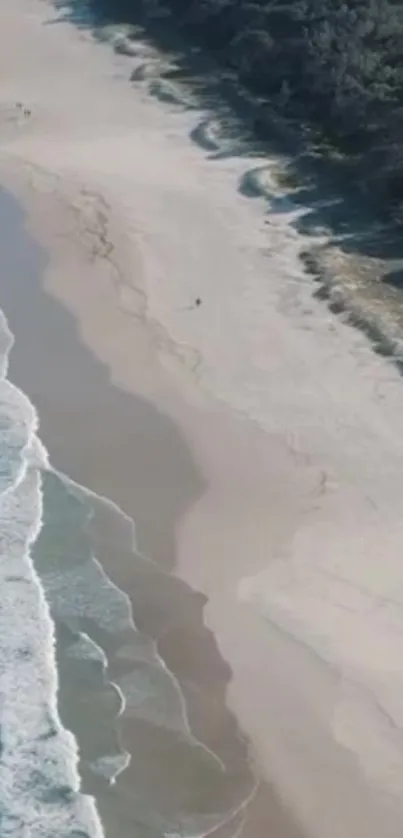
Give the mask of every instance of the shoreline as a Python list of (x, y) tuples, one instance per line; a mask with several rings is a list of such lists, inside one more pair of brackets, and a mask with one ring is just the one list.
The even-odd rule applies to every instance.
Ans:
[[(334, 745), (327, 737), (321, 742), (323, 734), (316, 728), (327, 702), (321, 707), (324, 698), (332, 687), (333, 673), (310, 659), (311, 653), (303, 650), (299, 643), (293, 649), (293, 641), (279, 633), (275, 627), (268, 624), (264, 630), (259, 617), (230, 595), (246, 570), (253, 571), (252, 557), (257, 571), (262, 567), (263, 556), (258, 553), (253, 557), (247, 554), (247, 545), (260, 529), (261, 549), (265, 551), (270, 543), (272, 551), (278, 543), (279, 548), (290, 535), (290, 511), (298, 517), (303, 513), (306, 500), (317, 496), (318, 487), (316, 469), (310, 469), (302, 459), (289, 454), (276, 437), (272, 439), (241, 417), (223, 412), (223, 408), (205, 402), (205, 398), (196, 400), (191, 389), (187, 393), (190, 401), (182, 402), (178, 396), (177, 384), (160, 364), (155, 355), (153, 334), (148, 331), (146, 323), (139, 319), (128, 323), (126, 315), (114, 303), (116, 290), (108, 278), (112, 295), (101, 301), (98, 296), (102, 279), (103, 258), (86, 260), (87, 242), (81, 240), (79, 224), (76, 238), (69, 224), (71, 217), (63, 196), (57, 199), (54, 192), (39, 193), (36, 187), (20, 191), (21, 181), (17, 176), (14, 186), (16, 193), (25, 197), (25, 205), (29, 210), (28, 220), (38, 236), (41, 220), (50, 218), (47, 212), (43, 216), (44, 204), (52, 210), (53, 226), (57, 222), (69, 230), (67, 250), (69, 265), (85, 267), (87, 280), (92, 276), (96, 280), (94, 305), (88, 297), (84, 305), (81, 283), (65, 283), (67, 274), (58, 236), (52, 231), (57, 247), (47, 252), (52, 257), (45, 271), (43, 291), (31, 284), (28, 288), (23, 286), (20, 293), (14, 282), (8, 291), (8, 302), (2, 290), (2, 297), (8, 317), (14, 306), (14, 314), (10, 318), (10, 324), (17, 333), (16, 343), (10, 359), (10, 378), (20, 384), (37, 406), (41, 420), (40, 428), (50, 455), (52, 464), (81, 484), (118, 504), (126, 514), (131, 515), (131, 508), (124, 503), (128, 492), (133, 492), (133, 480), (123, 478), (128, 465), (126, 455), (124, 465), (120, 456), (115, 479), (109, 470), (110, 456), (102, 462), (98, 457), (99, 443), (93, 432), (93, 413), (89, 411), (87, 404), (102, 405), (102, 413), (97, 412), (97, 418), (102, 417), (105, 424), (101, 433), (101, 441), (116, 429), (116, 420), (107, 415), (105, 401), (93, 397), (94, 369), (85, 380), (89, 386), (89, 401), (86, 395), (88, 387), (81, 384), (84, 368), (82, 355), (73, 358), (66, 367), (62, 361), (64, 376), (60, 378), (58, 359), (70, 354), (72, 347), (70, 342), (63, 339), (63, 321), (70, 323), (76, 340), (80, 333), (77, 329), (79, 322), (75, 317), (85, 314), (87, 327), (94, 326), (99, 317), (103, 324), (106, 313), (109, 322), (118, 314), (119, 320), (112, 325), (116, 349), (124, 340), (124, 321), (130, 330), (130, 346), (134, 348), (137, 362), (134, 366), (131, 356), (129, 381), (124, 367), (120, 367), (123, 388), (133, 393), (131, 381), (137, 380), (140, 387), (146, 382), (148, 400), (150, 398), (149, 387), (153, 389), (158, 412), (163, 405), (177, 421), (179, 417), (186, 436), (193, 430), (193, 444), (200, 458), (200, 442), (204, 447), (203, 466), (215, 466), (209, 477), (218, 481), (216, 486), (202, 479), (199, 499), (195, 498), (196, 522), (192, 521), (192, 507), (185, 516), (183, 524), (177, 531), (177, 554), (175, 563), (172, 552), (166, 550), (166, 544), (174, 539), (156, 539), (148, 518), (150, 510), (149, 499), (139, 508), (144, 510), (147, 536), (142, 535), (141, 518), (138, 513), (139, 507), (134, 504), (137, 535), (140, 549), (161, 562), (165, 572), (174, 570), (175, 575), (170, 577), (175, 587), (190, 584), (193, 589), (202, 591), (201, 607), (209, 637), (211, 627), (219, 640), (218, 654), (237, 666), (228, 684), (227, 699), (230, 716), (234, 710), (252, 747), (251, 756), (256, 765), (259, 776), (273, 783), (279, 798), (273, 799), (262, 778), (262, 791), (256, 801), (256, 811), (252, 808), (250, 828), (256, 830), (256, 835), (266, 834), (268, 828), (276, 830), (274, 834), (299, 836), (298, 827), (293, 825), (294, 817), (300, 822), (305, 834), (319, 836), (327, 820), (327, 807), (334, 806), (333, 795), (342, 795), (344, 800), (350, 796), (348, 787), (354, 776), (350, 805), (354, 812), (354, 829), (361, 830), (360, 794), (366, 800), (367, 791), (347, 753), (333, 751)], [(182, 642), (179, 635), (173, 632), (173, 645), (164, 640), (159, 645), (160, 653), (181, 684), (190, 676), (191, 683), (200, 667), (203, 656), (196, 634), (190, 644), (185, 631)], [(315, 813), (315, 825), (310, 816), (311, 792), (300, 784), (302, 765), (293, 768), (295, 741), (300, 740), (299, 725), (309, 728), (308, 740), (305, 733), (299, 746), (304, 761), (313, 759), (311, 770), (316, 782), (310, 789), (317, 791), (324, 754), (334, 765), (332, 772), (345, 772), (345, 780), (328, 786), (328, 776), (324, 775), (324, 785), (322, 789), (322, 814)], [(225, 484), (219, 485), (224, 476), (230, 486), (235, 479), (240, 487), (245, 479), (248, 493), (254, 487), (255, 503), (259, 503), (259, 493), (264, 505), (271, 499), (274, 508), (268, 521), (265, 506), (253, 510), (249, 524), (242, 510), (245, 501), (243, 491), (241, 497), (232, 496)], [(312, 691), (313, 707), (304, 706), (306, 699), (298, 694), (296, 704), (287, 697), (287, 711), (278, 730), (276, 721), (281, 706), (282, 710), (288, 681), (298, 680), (300, 670), (303, 678), (308, 678)], [(210, 553), (209, 536), (228, 539), (229, 528), (241, 513), (240, 524), (235, 532), (238, 539), (241, 534), (245, 544), (229, 541), (225, 546), (225, 561), (221, 563), (219, 579), (209, 563), (215, 560), (217, 547)], [(270, 676), (260, 697), (245, 677), (251, 664), (259, 669), (262, 660), (268, 660), (280, 684), (275, 690)], [(201, 534), (199, 527), (204, 524), (205, 511), (197, 511), (207, 487), (207, 511), (211, 502), (214, 509), (219, 502), (219, 519), (214, 515), (214, 524), (210, 533), (211, 523)], [(133, 576), (126, 559), (123, 563), (123, 576), (116, 577), (117, 585), (128, 591), (133, 583)], [(200, 668), (211, 690), (211, 677), (217, 677), (217, 667), (208, 663), (208, 659)], [(115, 410), (117, 389), (104, 373), (102, 377)], [(21, 334), (30, 335), (33, 329), (33, 317), (37, 316), (36, 341), (27, 345), (20, 338)], [(211, 747), (218, 728), (213, 724), (213, 740), (209, 742), (209, 733), (203, 725), (199, 730), (199, 737)], [(268, 725), (266, 700), (272, 702), (273, 725)], [(70, 396), (79, 422), (73, 421), (71, 410), (65, 410)], [(157, 593), (157, 614), (166, 597), (166, 592)], [(267, 742), (261, 740), (263, 718), (268, 728)], [(393, 807), (390, 812), (390, 835), (395, 837)], [(69, 385), (70, 392), (65, 390), (67, 381), (65, 375), (68, 370), (73, 377)], [(118, 420), (120, 448), (124, 425)], [(177, 467), (172, 463), (169, 469), (178, 481)], [(196, 710), (196, 715), (192, 721), (200, 725), (200, 710)], [(301, 714), (296, 727), (291, 721), (296, 713)], [(371, 822), (376, 824), (377, 812), (370, 811)], [(71, 439), (81, 442), (74, 453)], [(187, 696), (190, 700), (199, 694), (199, 685), (195, 694), (191, 691)], [(69, 293), (67, 300), (59, 295), (60, 291)], [(107, 468), (105, 475), (99, 470), (100, 464)], [(140, 609), (147, 623), (147, 609)], [(290, 735), (285, 736), (286, 725), (290, 725)], [(90, 344), (91, 327), (85, 339)], [(218, 677), (220, 702), (223, 696)], [(99, 365), (99, 355), (91, 355)], [(233, 452), (237, 450), (237, 461), (233, 460)], [(290, 807), (291, 821), (285, 813)], [(164, 437), (162, 451), (166, 450), (166, 441)], [(134, 474), (137, 468), (131, 467), (129, 471)], [(178, 607), (176, 602), (174, 612), (177, 617)], [(228, 564), (230, 554), (235, 561)], [(368, 821), (366, 817), (364, 829), (368, 829)], [(97, 341), (96, 330), (91, 337)], [(229, 500), (230, 504), (226, 514), (225, 507)], [(191, 544), (188, 543), (189, 523)], [(123, 410), (118, 406), (117, 417)], [(201, 594), (195, 594), (197, 603)], [(14, 177), (6, 178), (10, 184)], [(102, 333), (100, 346), (104, 346)], [(273, 482), (273, 469), (277, 474)], [(189, 562), (185, 555), (191, 553)], [(58, 277), (62, 281), (58, 289)], [(21, 324), (16, 325), (15, 316)], [(351, 814), (347, 811), (350, 824)], [(8, 176), (13, 171), (9, 167)], [(183, 486), (183, 478), (178, 483)]]
[[(16, 0), (15, 10), (4, 17), (4, 65), (12, 81), (2, 94), (3, 113), (11, 114), (2, 141), (0, 178), (28, 210), (30, 229), (48, 252), (43, 294), (31, 284), (8, 287), (6, 314), (20, 323), (9, 370), (39, 409), (42, 432), (55, 467), (117, 503), (136, 523), (139, 550), (175, 572), (169, 583), (195, 595), (202, 615), (200, 632), (214, 632), (217, 658), (229, 661), (232, 679), (208, 660), (202, 667), (198, 629), (189, 643), (181, 630), (160, 648), (180, 681), (215, 683), (250, 742), (253, 761), (284, 803), (268, 805), (264, 790), (251, 829), (259, 833), (293, 834), (286, 814), (289, 810), (311, 838), (400, 836), (403, 819), (399, 781), (403, 756), (399, 742), (383, 721), (387, 713), (400, 730), (400, 518), (403, 452), (400, 424), (403, 400), (398, 374), (370, 351), (366, 341), (331, 315), (312, 296), (312, 284), (300, 265), (301, 242), (289, 219), (274, 211), (265, 221), (261, 206), (235, 192), (246, 163), (230, 159), (213, 165), (191, 146), (185, 130), (194, 120), (149, 102), (145, 93), (127, 86), (127, 65), (66, 24), (44, 28), (46, 4), (31, 2), (32, 16), (24, 16), (27, 0)], [(18, 97), (32, 104), (32, 120), (17, 125), (12, 105)], [(134, 584), (126, 556), (123, 587)], [(221, 733), (220, 715), (210, 729), (211, 739)], [(190, 304), (200, 292), (204, 302), (196, 313)], [(54, 88), (48, 85), (48, 66), (54, 61)], [(148, 444), (132, 445), (137, 431)], [(16, 36), (22, 52), (15, 55)]]
[[(97, 526), (97, 554), (112, 583), (129, 595), (137, 628), (146, 637), (154, 638), (158, 652), (182, 689), (193, 735), (226, 765), (228, 794), (237, 796), (237, 786), (245, 787), (246, 812), (243, 816), (242, 794), (237, 803), (250, 835), (263, 837), (269, 828), (277, 835), (298, 838), (301, 834), (275, 793), (259, 774), (253, 780), (253, 759), (247, 742), (226, 702), (226, 690), (232, 676), (229, 667), (222, 658), (213, 635), (204, 620), (205, 596), (192, 590), (186, 582), (171, 574), (174, 536), (166, 537), (166, 527), (156, 543), (152, 530), (163, 525), (160, 513), (166, 511), (175, 518), (175, 512), (167, 509), (166, 489), (160, 499), (154, 482), (152, 504), (141, 482), (131, 475), (149, 473), (153, 481), (159, 480), (161, 464), (155, 464), (155, 441), (161, 437), (158, 461), (167, 451), (170, 457), (163, 467), (167, 476), (174, 476), (180, 487), (189, 490), (189, 482), (182, 470), (180, 448), (170, 443), (163, 422), (174, 427), (150, 401), (145, 414), (142, 399), (121, 391), (99, 372), (101, 365), (79, 341), (73, 317), (41, 288), (37, 280), (31, 275), (28, 287), (25, 273), (12, 264), (7, 267), (14, 281), (9, 286), (3, 264), (1, 288), (2, 304), (15, 337), (9, 365), (9, 376), (33, 401), (40, 417), (39, 432), (48, 452), (51, 465), (75, 480), (85, 495), (87, 487), (109, 503), (122, 503), (126, 515), (133, 514), (144, 552), (154, 551), (162, 567), (139, 556), (134, 565), (127, 538), (119, 536), (114, 521), (118, 510), (107, 511), (100, 499), (101, 512)], [(120, 445), (131, 438), (133, 457), (140, 456), (140, 466), (124, 450), (116, 463), (117, 485), (109, 468), (106, 482), (94, 464), (99, 457), (98, 437), (94, 437), (94, 419), (90, 408), (97, 411), (97, 422), (101, 428), (101, 439), (111, 442), (118, 432)], [(120, 820), (110, 822), (111, 812), (117, 817), (119, 806), (111, 793), (95, 783), (94, 789), (100, 794), (100, 809), (110, 829), (120, 830)], [(132, 772), (129, 767), (118, 779), (118, 800), (125, 811)], [(243, 826), (232, 819), (226, 824), (207, 833), (218, 838), (226, 838)], [(130, 719), (115, 720), (122, 744), (126, 748), (132, 739)], [(108, 677), (112, 679), (121, 666), (113, 651), (108, 660)], [(128, 419), (137, 417), (141, 448), (135, 445)], [(61, 350), (63, 354), (64, 374), (61, 382), (58, 365)], [(147, 467), (141, 459), (145, 450), (151, 459)], [(18, 268), (22, 249), (15, 247)], [(113, 454), (109, 454), (104, 465), (111, 467)], [(134, 764), (140, 743), (138, 739), (133, 754)], [(73, 376), (69, 389), (66, 372)], [(72, 402), (70, 410), (65, 409), (70, 397)], [(64, 391), (63, 404), (58, 403)], [(101, 401), (102, 413), (97, 410)]]

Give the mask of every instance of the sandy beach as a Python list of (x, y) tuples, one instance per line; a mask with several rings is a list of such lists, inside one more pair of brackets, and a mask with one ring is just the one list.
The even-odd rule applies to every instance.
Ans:
[[(234, 818), (216, 836), (307, 838), (398, 838), (403, 828), (403, 590), (401, 504), (403, 497), (403, 385), (396, 369), (374, 353), (365, 337), (339, 320), (313, 296), (313, 285), (298, 256), (308, 243), (292, 226), (293, 212), (269, 212), (263, 201), (242, 196), (238, 185), (249, 170), (264, 167), (268, 178), (279, 161), (230, 156), (213, 160), (190, 136), (207, 115), (153, 99), (147, 82), (129, 83), (133, 69), (145, 62), (158, 73), (158, 57), (139, 43), (136, 55), (125, 57), (66, 19), (46, 0), (16, 0), (0, 9), (0, 181), (20, 203), (26, 215), (6, 207), (2, 220), (1, 303), (16, 338), (10, 361), (10, 378), (27, 393), (39, 412), (41, 436), (53, 467), (114, 504), (134, 523), (139, 560), (135, 568), (123, 525), (103, 508), (100, 513), (99, 556), (111, 580), (130, 596), (136, 625), (156, 641), (161, 658), (180, 685), (187, 704), (190, 727), (198, 743), (219, 757), (226, 770), (219, 780), (168, 737), (163, 761), (137, 774), (134, 765), (122, 774), (116, 800), (104, 795), (99, 808), (107, 824), (109, 806), (129, 812), (131, 788), (140, 783), (165, 804), (234, 812)], [(151, 736), (123, 718), (123, 739), (147, 758)], [(121, 821), (111, 819), (110, 834), (120, 838), (133, 833)], [(15, 228), (25, 226), (26, 251), (12, 244)]]

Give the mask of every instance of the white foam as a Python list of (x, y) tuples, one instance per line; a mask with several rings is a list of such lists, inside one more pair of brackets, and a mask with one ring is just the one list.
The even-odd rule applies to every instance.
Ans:
[(126, 594), (116, 587), (108, 577), (99, 563), (96, 559), (91, 559), (84, 564), (55, 571), (42, 571), (42, 580), (47, 594), (51, 602), (54, 613), (75, 631), (80, 631), (80, 619), (93, 620), (101, 630), (112, 633), (123, 631), (134, 627), (132, 618), (130, 601)]
[[(8, 492), (0, 497), (0, 517), (2, 530), (0, 572), (2, 599), (0, 615), (0, 678), (2, 750), (0, 766), (0, 785), (2, 789), (2, 835), (19, 836), (22, 824), (29, 828), (29, 836), (53, 836), (77, 822), (93, 835), (101, 835), (101, 829), (93, 803), (88, 799), (78, 820), (77, 806), (83, 809), (83, 801), (78, 801), (79, 779), (76, 768), (77, 750), (73, 737), (62, 728), (56, 709), (57, 679), (55, 667), (53, 629), (44, 597), (27, 550), (40, 529), (42, 506), (39, 471), (29, 470), (14, 492)], [(41, 796), (56, 792), (58, 788), (70, 790), (68, 803), (50, 806), (41, 801)]]
[[(109, 633), (118, 633), (130, 629), (137, 633), (129, 597), (111, 581), (96, 558), (92, 558), (82, 565), (55, 571), (42, 571), (42, 581), (54, 613), (74, 631), (80, 632), (83, 619), (93, 621), (98, 628)], [(159, 655), (155, 643), (151, 643), (147, 674), (134, 672), (119, 679), (115, 685), (123, 698), (124, 706), (136, 707), (139, 717), (146, 718), (160, 725), (170, 727), (183, 733), (192, 744), (196, 745), (218, 764), (221, 771), (225, 771), (225, 766), (218, 756), (193, 736), (188, 719), (186, 704), (179, 683)]]
[(105, 755), (90, 763), (93, 772), (102, 776), (109, 781), (110, 785), (114, 785), (119, 774), (126, 770), (130, 763), (131, 757), (129, 753), (125, 751), (122, 753), (110, 755)]
[[(79, 795), (80, 780), (77, 770), (77, 748), (74, 738), (62, 727), (57, 710), (57, 678), (54, 649), (53, 627), (41, 586), (30, 557), (30, 547), (35, 541), (41, 528), (43, 499), (40, 468), (47, 462), (46, 452), (36, 436), (38, 421), (36, 412), (29, 399), (18, 389), (4, 379), (0, 383), (0, 585), (1, 593), (0, 626), (0, 783), (1, 793), (0, 814), (1, 836), (13, 838), (28, 835), (32, 838), (54, 838), (55, 833), (62, 836), (74, 828), (94, 837), (103, 835), (93, 799)], [(0, 312), (4, 348), (2, 367), (3, 376), (7, 372), (8, 354), (14, 341), (4, 316)]]
[[(36, 540), (42, 526), (42, 470), (51, 470), (47, 453), (37, 435), (39, 417), (26, 395), (4, 378), (0, 383), (0, 516), (2, 536), (0, 544), (0, 581), (2, 592), (2, 608), (0, 612), (0, 713), (1, 737), (0, 786), (2, 790), (1, 835), (18, 838), (26, 832), (32, 838), (53, 838), (75, 829), (97, 838), (103, 834), (94, 800), (80, 793), (80, 778), (78, 772), (78, 747), (73, 735), (64, 729), (58, 716), (54, 629), (47, 601), (51, 604), (52, 612), (80, 636), (77, 641), (67, 651), (69, 657), (99, 661), (107, 673), (108, 660), (105, 651), (82, 629), (82, 620), (92, 621), (99, 630), (112, 634), (130, 630), (137, 633), (129, 597), (112, 582), (95, 556), (84, 563), (56, 570), (42, 568), (39, 581), (30, 556), (30, 547)], [(186, 703), (178, 681), (166, 666), (152, 639), (143, 648), (142, 667), (110, 683), (121, 698), (117, 718), (129, 706), (141, 717), (174, 730), (184, 737), (224, 773), (228, 770), (220, 758), (193, 735), (189, 724)], [(100, 502), (115, 512), (129, 528), (133, 553), (137, 553), (134, 521), (110, 500), (80, 486), (66, 476), (54, 472), (79, 499)], [(92, 770), (113, 784), (130, 763), (130, 754), (123, 751), (115, 754), (104, 754), (92, 764)], [(232, 818), (247, 802), (242, 801), (231, 812), (218, 816), (213, 813), (198, 820), (204, 827), (199, 834), (206, 834)], [(14, 341), (5, 319), (1, 314), (3, 333), (3, 374), (7, 374), (9, 353)], [(193, 818), (189, 817), (190, 832), (195, 833)], [(127, 655), (127, 645), (120, 650)]]
[(101, 663), (104, 670), (107, 666), (107, 658), (104, 652), (99, 645), (84, 632), (80, 632), (79, 639), (67, 649), (66, 653), (68, 657), (78, 659), (95, 661)]
[[(110, 631), (119, 631), (128, 626), (137, 632), (129, 597), (111, 581), (94, 556), (89, 563), (78, 570), (46, 575), (45, 584), (53, 603), (57, 602), (58, 613), (73, 627), (78, 627), (79, 623), (74, 622), (84, 616), (95, 619), (100, 627)], [(188, 718), (186, 703), (179, 683), (158, 653), (156, 644), (151, 642), (151, 657), (148, 662), (154, 664), (154, 676), (157, 671), (161, 686), (157, 695), (154, 688), (145, 694), (139, 685), (139, 676), (133, 673), (119, 680), (114, 686), (120, 690), (124, 701), (124, 706), (136, 707), (139, 716), (153, 720), (155, 724), (162, 724), (182, 732), (190, 742), (200, 748), (204, 752), (219, 766), (220, 771), (225, 772), (226, 768), (221, 759), (216, 754), (193, 735)], [(57, 475), (76, 495), (80, 500), (84, 497), (102, 504), (113, 510), (130, 527), (133, 556), (136, 554), (163, 572), (155, 562), (139, 553), (136, 546), (135, 523), (119, 506), (109, 499), (77, 483), (66, 475), (55, 471)], [(108, 597), (108, 609), (102, 597), (102, 590)], [(152, 675), (150, 671), (148, 684), (151, 688)], [(167, 714), (168, 704), (171, 710)]]

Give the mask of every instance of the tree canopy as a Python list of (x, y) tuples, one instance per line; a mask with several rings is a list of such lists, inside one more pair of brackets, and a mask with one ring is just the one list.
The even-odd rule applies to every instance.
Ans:
[(274, 103), (283, 115), (314, 126), (345, 154), (356, 159), (356, 176), (370, 190), (376, 190), (383, 203), (396, 216), (403, 215), (403, 145), (401, 141), (403, 124), (403, 4), (398, 0), (162, 0), (182, 23), (212, 50), (219, 61), (228, 65), (238, 74), (241, 83), (260, 96)]
[(351, 173), (362, 187), (396, 218), (403, 220), (403, 30), (403, 0), (88, 0), (91, 4), (113, 15), (124, 15), (127, 20), (135, 18), (140, 8), (153, 16), (156, 6), (168, 9), (177, 24), (185, 28), (187, 39), (202, 42), (214, 55), (218, 62), (231, 68), (241, 83), (260, 99), (271, 104), (290, 124), (312, 128), (349, 161)]

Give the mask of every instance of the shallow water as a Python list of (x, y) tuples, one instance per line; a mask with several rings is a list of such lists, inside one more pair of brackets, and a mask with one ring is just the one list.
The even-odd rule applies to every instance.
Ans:
[[(0, 313), (0, 518), (1, 523), (0, 654), (0, 786), (3, 792), (0, 814), (1, 836), (38, 838), (100, 836), (119, 838), (149, 838), (207, 834), (227, 824), (237, 823), (256, 788), (243, 743), (217, 753), (193, 735), (183, 690), (160, 656), (158, 648), (160, 617), (182, 599), (190, 599), (187, 609), (198, 595), (184, 590), (156, 564), (136, 551), (134, 522), (112, 502), (89, 491), (53, 469), (39, 435), (39, 419), (30, 399), (7, 379), (8, 359), (15, 340), (4, 315)], [(30, 274), (40, 266), (12, 199), (0, 195), (3, 239), (2, 270), (16, 268), (3, 256), (7, 248), (18, 252), (18, 267)], [(105, 572), (116, 576), (120, 566), (130, 575), (141, 625), (137, 626), (132, 601)], [(7, 299), (18, 294), (18, 284), (8, 283)]]
[(0, 640), (0, 723), (1, 727), (0, 780), (2, 799), (0, 814), (1, 834), (5, 836), (54, 836), (56, 828), (60, 836), (77, 834), (102, 835), (100, 824), (93, 802), (78, 793), (77, 752), (75, 740), (61, 725), (56, 704), (57, 674), (55, 663), (54, 630), (43, 588), (34, 565), (32, 547), (41, 528), (43, 509), (43, 488), (42, 469), (46, 467), (46, 455), (36, 435), (37, 417), (34, 409), (27, 397), (7, 380), (7, 358), (14, 339), (2, 314), (0, 320), (0, 343), (3, 349), (1, 366), (3, 374), (0, 384), (0, 492), (1, 550), (0, 573), (1, 577)]

